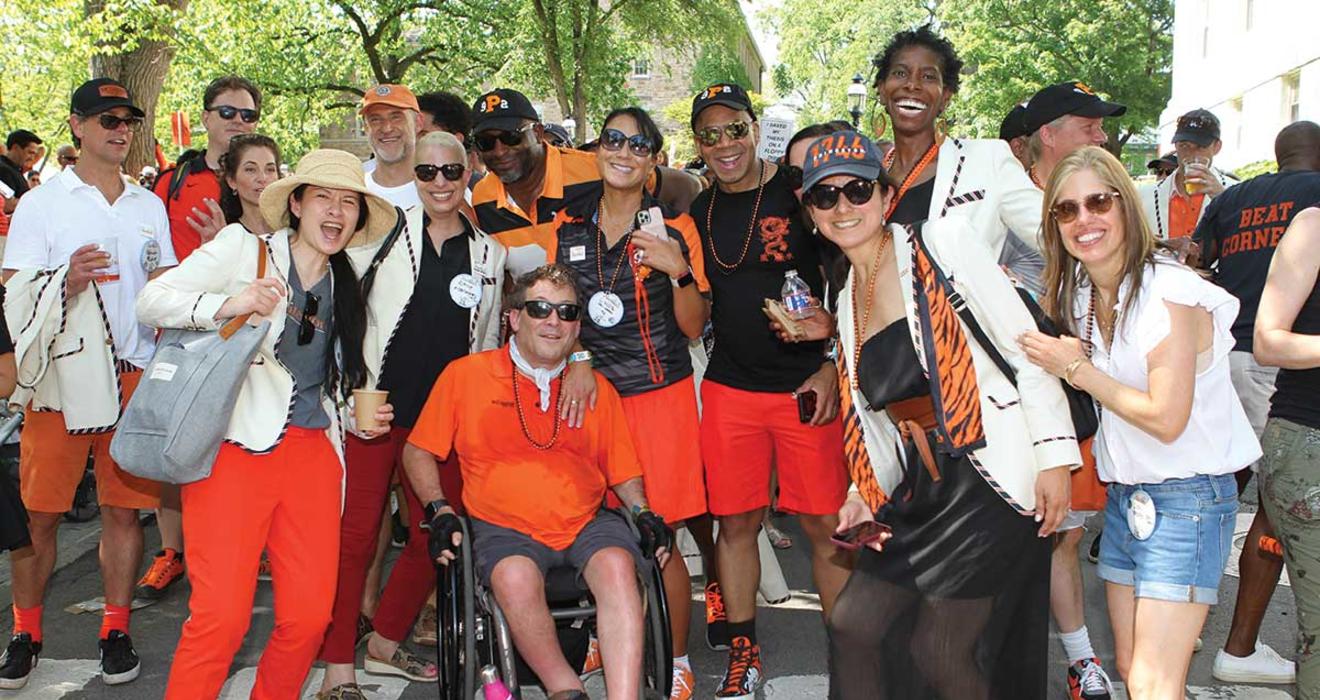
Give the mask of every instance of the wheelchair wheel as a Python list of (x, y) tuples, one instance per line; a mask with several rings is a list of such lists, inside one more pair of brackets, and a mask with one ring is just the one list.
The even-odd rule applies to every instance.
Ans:
[(661, 570), (658, 565), (651, 568), (649, 586), (644, 581), (645, 609), (645, 623), (643, 657), (643, 698), (669, 698), (672, 687), (673, 650), (667, 599), (664, 593), (664, 585)]
[(475, 586), (468, 532), (465, 523), (460, 558), (439, 569), (437, 601), (439, 609), (438, 657), (440, 661), (440, 696), (446, 700), (470, 700), (475, 696), (478, 676), (481, 662), (476, 653)]

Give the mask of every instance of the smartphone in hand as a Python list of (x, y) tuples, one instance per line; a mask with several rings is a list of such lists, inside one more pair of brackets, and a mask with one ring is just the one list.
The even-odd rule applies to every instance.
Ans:
[(805, 424), (810, 423), (815, 414), (817, 406), (817, 396), (814, 390), (797, 392), (796, 396), (799, 419), (801, 423)]
[(877, 541), (886, 533), (892, 532), (888, 525), (874, 521), (865, 521), (831, 537), (831, 541), (838, 547), (849, 550), (855, 550)]

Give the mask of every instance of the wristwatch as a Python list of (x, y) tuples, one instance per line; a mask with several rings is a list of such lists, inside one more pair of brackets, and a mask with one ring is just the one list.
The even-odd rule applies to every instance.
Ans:
[(449, 507), (449, 502), (445, 498), (440, 498), (427, 503), (424, 507), (424, 519), (421, 524), (421, 529), (429, 529), (430, 523), (434, 520), (437, 515), (439, 510), (444, 508)]
[(686, 287), (694, 283), (695, 279), (690, 265), (683, 274), (676, 278), (671, 278), (671, 283), (674, 288), (681, 288)]

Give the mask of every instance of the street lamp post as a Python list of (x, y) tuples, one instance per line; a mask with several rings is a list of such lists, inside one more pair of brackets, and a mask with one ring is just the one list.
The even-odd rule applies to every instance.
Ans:
[(866, 97), (866, 89), (863, 76), (858, 72), (852, 79), (850, 84), (847, 89), (847, 96), (852, 123), (854, 129), (859, 126), (863, 110), (862, 107)]

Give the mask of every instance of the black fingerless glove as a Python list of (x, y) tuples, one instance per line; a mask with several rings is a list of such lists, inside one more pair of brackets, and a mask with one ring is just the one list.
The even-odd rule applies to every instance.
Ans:
[(640, 534), (640, 547), (644, 556), (648, 558), (653, 558), (658, 549), (671, 547), (673, 540), (673, 531), (660, 516), (649, 510), (644, 510), (635, 515), (635, 522)]
[(453, 534), (462, 532), (461, 523), (457, 515), (451, 512), (445, 512), (437, 515), (429, 524), (428, 550), (432, 560), (436, 560), (445, 552), (452, 552), (456, 557), (459, 553), (457, 546), (453, 544)]

